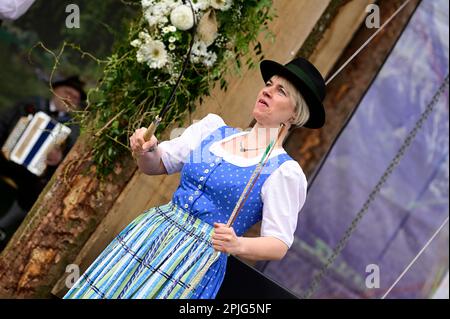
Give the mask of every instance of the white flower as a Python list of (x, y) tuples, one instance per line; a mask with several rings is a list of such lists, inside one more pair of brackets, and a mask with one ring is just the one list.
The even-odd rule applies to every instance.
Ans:
[(170, 32), (175, 32), (176, 31), (176, 27), (172, 25), (171, 24), (168, 28)]
[(136, 47), (140, 47), (142, 45), (142, 41), (138, 39), (133, 40), (130, 44), (132, 45), (130, 46)]
[(180, 75), (180, 72), (175, 65), (171, 65), (169, 74), (170, 74), (169, 84), (174, 85), (175, 85)]
[(162, 18), (161, 16), (157, 15), (151, 10), (150, 9), (146, 11), (145, 10), (144, 16), (150, 26), (153, 26), (159, 23), (161, 18)]
[(203, 60), (203, 64), (209, 68), (213, 66), (217, 59), (217, 55), (213, 52), (212, 52)]
[(172, 35), (169, 39), (169, 43), (173, 43), (176, 42), (177, 39), (173, 36)]
[(168, 5), (172, 10), (178, 6), (183, 4), (183, 1), (181, 0), (166, 0), (168, 4)]
[(163, 33), (165, 34), (170, 32), (168, 27), (163, 27), (162, 30)]
[(190, 58), (190, 59), (192, 63), (196, 63), (200, 62), (200, 58), (199, 57), (195, 55), (191, 55)]
[(199, 0), (195, 3), (193, 3), (194, 10), (198, 12), (199, 11), (203, 11), (210, 7), (211, 3), (211, 1), (209, 0)]
[(140, 64), (141, 63), (145, 62), (145, 58), (141, 51), (139, 50), (136, 55), (137, 60)]
[(156, 3), (150, 8), (153, 12), (155, 15), (162, 16), (167, 15), (171, 8), (164, 2), (159, 2), (157, 3)]
[(156, 40), (155, 40), (148, 43), (148, 54), (149, 60), (148, 58), (147, 64), (152, 68), (162, 68), (168, 61), (168, 59), (167, 52), (163, 43), (163, 42)]
[(217, 54), (213, 52), (209, 51), (207, 51), (207, 47), (206, 43), (198, 39), (196, 39), (193, 45), (190, 59), (193, 63), (197, 63), (202, 62), (205, 66), (209, 67), (208, 68), (213, 66), (217, 59)]
[(169, 46), (169, 50), (173, 51), (174, 49), (175, 51), (176, 47), (172, 42), (171, 44), (169, 44), (168, 48)]
[(153, 5), (153, 0), (142, 0), (141, 3), (142, 7), (145, 8), (149, 7)]
[(163, 42), (157, 40), (153, 40), (148, 37), (140, 46), (136, 55), (138, 63), (142, 63), (146, 62), (150, 68), (157, 69), (164, 67), (168, 61), (168, 55)]
[(168, 22), (167, 16), (168, 16), (172, 9), (172, 6), (177, 5), (178, 1), (170, 0), (171, 1), (165, 0), (167, 1), (147, 1), (145, 4), (143, 3), (144, 16), (151, 27), (157, 24), (164, 24)]
[(188, 6), (184, 5), (181, 5), (177, 7), (171, 12), (170, 19), (171, 22), (177, 29), (185, 31), (190, 29), (193, 27), (194, 23), (194, 18), (191, 10)]
[(159, 19), (159, 24), (164, 25), (168, 23), (169, 21), (167, 17), (164, 16)]
[(232, 6), (233, 2), (232, 0), (211, 0), (211, 6), (216, 9), (218, 9), (222, 11), (226, 11)]
[(207, 47), (204, 41), (196, 40), (193, 45), (192, 49), (192, 53), (195, 55), (200, 56), (206, 56), (207, 54)]
[(151, 40), (151, 39), (150, 35), (146, 32), (145, 31), (141, 31), (140, 33), (139, 31), (139, 38), (145, 41), (147, 41)]

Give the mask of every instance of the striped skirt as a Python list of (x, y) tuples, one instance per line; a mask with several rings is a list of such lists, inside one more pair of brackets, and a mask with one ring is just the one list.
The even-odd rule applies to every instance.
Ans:
[(134, 299), (147, 299), (151, 298), (166, 299), (195, 299), (214, 298), (219, 289), (225, 274), (227, 255), (215, 251), (212, 246), (211, 241), (213, 226), (195, 217), (170, 201), (168, 204), (152, 208), (140, 215), (119, 234), (100, 255), (67, 293), (63, 299), (111, 299), (115, 298)]

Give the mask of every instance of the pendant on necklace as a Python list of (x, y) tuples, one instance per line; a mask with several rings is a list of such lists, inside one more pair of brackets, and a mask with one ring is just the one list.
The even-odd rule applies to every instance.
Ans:
[(240, 152), (245, 152), (254, 150), (258, 150), (262, 148), (257, 148), (251, 149), (243, 147), (242, 142), (241, 140), (240, 142)]

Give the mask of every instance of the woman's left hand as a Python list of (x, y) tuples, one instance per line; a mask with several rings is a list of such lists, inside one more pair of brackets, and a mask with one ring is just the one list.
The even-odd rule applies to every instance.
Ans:
[(212, 243), (215, 250), (218, 251), (234, 255), (236, 255), (240, 253), (242, 246), (240, 238), (235, 233), (233, 228), (221, 223), (214, 223), (214, 232), (212, 236)]

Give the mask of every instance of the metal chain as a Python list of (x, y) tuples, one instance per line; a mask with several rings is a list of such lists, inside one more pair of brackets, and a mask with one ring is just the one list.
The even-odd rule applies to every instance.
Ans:
[(447, 89), (449, 78), (448, 73), (444, 80), (428, 105), (413, 128), (408, 135), (394, 157), (374, 188), (369, 195), (366, 201), (346, 231), (344, 235), (338, 243), (332, 254), (320, 271), (313, 279), (313, 281), (310, 287), (307, 291), (301, 298), (303, 299), (307, 299), (311, 297), (326, 274), (338, 255), (340, 255), (348, 240), (356, 228), (359, 222), (364, 216), (373, 200), (379, 192), (381, 188), (400, 161), (403, 156), (425, 121), (433, 110), (443, 92)]

